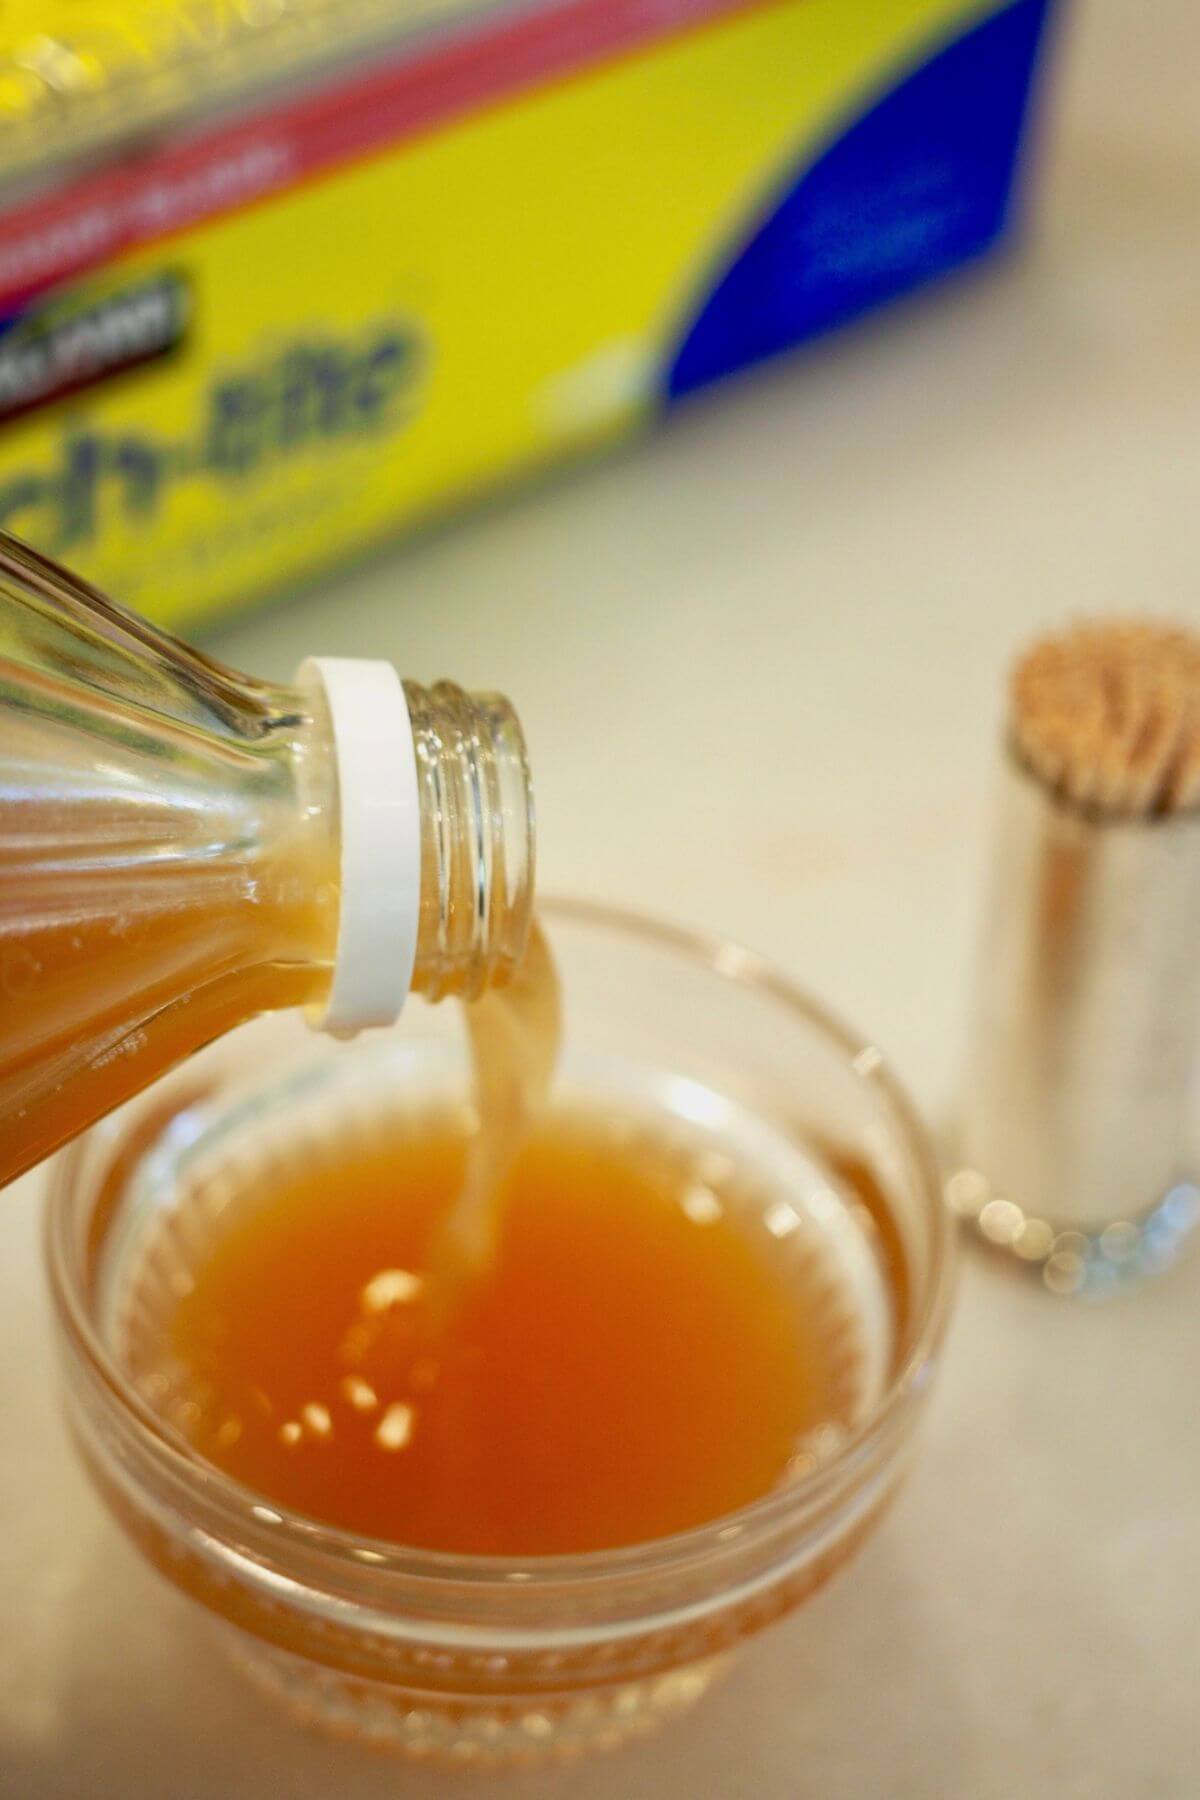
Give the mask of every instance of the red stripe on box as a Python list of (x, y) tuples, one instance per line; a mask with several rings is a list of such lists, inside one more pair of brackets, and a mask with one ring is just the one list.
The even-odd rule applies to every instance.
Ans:
[(592, 65), (757, 4), (764, 0), (570, 0), (548, 11), (483, 21), (465, 36), (306, 96), (95, 176), (75, 180), (61, 195), (19, 206), (0, 218), (0, 304), (9, 303), (107, 262), (116, 255), (269, 197), (334, 168), (422, 134), (468, 111), (498, 103), (527, 86), (579, 72)]

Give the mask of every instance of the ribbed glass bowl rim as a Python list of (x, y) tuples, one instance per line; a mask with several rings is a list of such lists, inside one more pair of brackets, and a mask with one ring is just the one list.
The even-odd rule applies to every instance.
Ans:
[(102, 1344), (72, 1273), (71, 1217), (75, 1167), (86, 1151), (87, 1133), (55, 1159), (45, 1213), (44, 1246), (52, 1300), (71, 1349), (98, 1387), (109, 1410), (133, 1432), (165, 1473), (194, 1495), (205, 1515), (219, 1514), (239, 1533), (258, 1537), (268, 1516), (271, 1542), (280, 1557), (289, 1544), (302, 1558), (329, 1557), (356, 1575), (395, 1576), (438, 1583), (497, 1585), (519, 1578), (522, 1592), (561, 1584), (652, 1576), (730, 1551), (732, 1538), (740, 1543), (791, 1523), (795, 1515), (818, 1511), (854, 1483), (855, 1474), (885, 1453), (889, 1430), (922, 1384), (947, 1325), (955, 1255), (955, 1226), (944, 1200), (938, 1161), (918, 1112), (878, 1049), (756, 951), (721, 937), (604, 902), (558, 896), (538, 901), (540, 917), (637, 941), (642, 947), (687, 960), (701, 970), (777, 1002), (823, 1037), (886, 1110), (919, 1175), (930, 1226), (931, 1255), (926, 1292), (910, 1323), (908, 1349), (877, 1406), (818, 1469), (744, 1507), (682, 1532), (612, 1549), (521, 1558), (433, 1551), (354, 1534), (290, 1511), (272, 1498), (236, 1481), (193, 1452), (135, 1391)]

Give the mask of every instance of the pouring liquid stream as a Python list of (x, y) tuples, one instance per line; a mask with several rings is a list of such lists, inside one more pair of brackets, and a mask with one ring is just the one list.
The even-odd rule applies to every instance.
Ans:
[(501, 1229), (505, 1188), (522, 1147), (547, 1102), (561, 1039), (561, 994), (557, 971), (545, 936), (535, 920), (525, 955), (513, 980), (505, 988), (489, 990), (463, 1009), (471, 1049), (477, 1128), (468, 1146), (462, 1190), (436, 1229), (428, 1257), (421, 1327), (431, 1342), (444, 1329), (470, 1286), (485, 1276)]

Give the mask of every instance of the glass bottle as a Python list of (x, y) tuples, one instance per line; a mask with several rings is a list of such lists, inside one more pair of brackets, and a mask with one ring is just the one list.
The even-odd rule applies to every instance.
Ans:
[(215, 662), (131, 614), (16, 540), (0, 533), (0, 1185), (194, 1050), (261, 1011), (300, 1006), (320, 1028), (347, 1033), (395, 1019), (407, 994), (471, 997), (510, 978), (526, 947), (532, 907), (534, 821), (521, 727), (505, 699), (401, 682), (386, 662), (309, 661), (286, 687), (256, 681)]

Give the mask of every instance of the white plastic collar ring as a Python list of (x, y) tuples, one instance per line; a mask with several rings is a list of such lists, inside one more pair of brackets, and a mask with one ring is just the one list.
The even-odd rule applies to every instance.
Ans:
[(412, 728), (404, 688), (394, 667), (385, 660), (310, 658), (297, 671), (297, 682), (322, 688), (330, 715), (336, 758), (340, 820), (340, 907), (334, 976), (324, 1009), (311, 1020), (316, 1028), (343, 1035), (398, 1019), (411, 986), (416, 953), (419, 912), (421, 851), (419, 794)]

